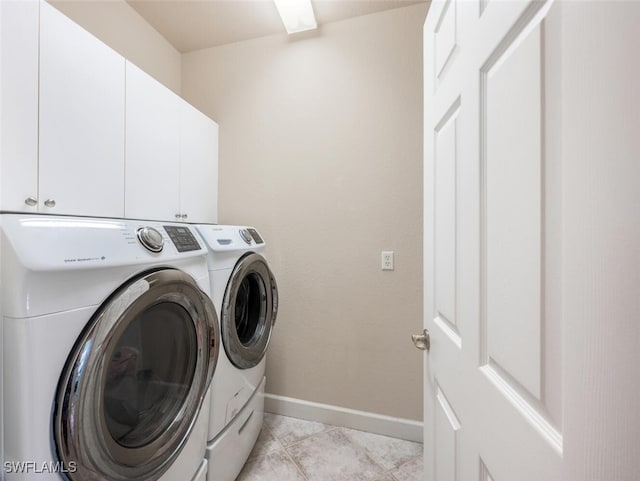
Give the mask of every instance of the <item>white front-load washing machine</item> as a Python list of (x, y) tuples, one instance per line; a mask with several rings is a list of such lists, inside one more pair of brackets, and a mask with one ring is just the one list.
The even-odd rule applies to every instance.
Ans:
[(206, 398), (219, 353), (219, 327), (215, 309), (205, 289), (209, 289), (206, 249), (194, 228), (183, 224), (111, 219), (38, 215), (2, 214), (0, 218), (1, 235), (2, 346), (3, 479), (15, 481), (178, 481), (205, 480), (207, 468), (205, 457), (210, 402)]
[(278, 309), (278, 290), (274, 276), (263, 254), (265, 242), (255, 228), (239, 226), (198, 225), (197, 229), (209, 250), (208, 263), (212, 298), (219, 315), (222, 347), (217, 369), (211, 384), (211, 410), (209, 432), (209, 441), (207, 445), (208, 481), (233, 481), (241, 470), (255, 443), (263, 423), (266, 354)]

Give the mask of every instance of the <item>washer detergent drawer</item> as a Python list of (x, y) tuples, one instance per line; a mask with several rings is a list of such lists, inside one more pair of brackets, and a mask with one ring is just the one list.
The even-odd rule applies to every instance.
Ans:
[(242, 469), (252, 450), (259, 435), (263, 423), (264, 411), (264, 393), (265, 379), (264, 377), (252, 397), (232, 422), (207, 447), (208, 470), (207, 481), (234, 481)]

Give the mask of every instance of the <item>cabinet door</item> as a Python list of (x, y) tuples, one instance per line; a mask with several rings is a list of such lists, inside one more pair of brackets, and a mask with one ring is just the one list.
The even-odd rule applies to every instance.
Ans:
[(124, 212), (124, 141), (125, 61), (121, 56), (45, 2), (41, 2), (40, 49), (40, 80), (39, 189), (41, 212), (100, 216), (121, 217)]
[(127, 79), (126, 112), (126, 139), (125, 204), (125, 215), (129, 218), (175, 221), (179, 211), (179, 174), (180, 108), (179, 98), (171, 91), (131, 63), (127, 61), (126, 74)]
[(181, 100), (181, 168), (180, 201), (181, 214), (188, 216), (183, 220), (200, 223), (217, 223), (218, 181), (218, 126), (215, 122), (186, 102)]
[(18, 2), (0, 1), (0, 38), (1, 126), (1, 185), (0, 192), (1, 202), (0, 209), (8, 211), (37, 211), (37, 205), (32, 202), (37, 199), (38, 135), (38, 45), (39, 7), (37, 2)]

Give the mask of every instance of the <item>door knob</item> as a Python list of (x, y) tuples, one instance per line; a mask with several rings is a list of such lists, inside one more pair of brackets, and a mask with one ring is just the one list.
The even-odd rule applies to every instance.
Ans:
[(415, 347), (419, 349), (428, 351), (430, 348), (430, 335), (428, 330), (424, 329), (422, 334), (415, 334), (411, 336)]
[(30, 196), (25, 199), (25, 204), (28, 206), (36, 206), (38, 202), (39, 201), (35, 198)]
[(44, 201), (44, 205), (47, 207), (55, 207), (56, 203), (56, 201), (52, 199), (48, 199)]

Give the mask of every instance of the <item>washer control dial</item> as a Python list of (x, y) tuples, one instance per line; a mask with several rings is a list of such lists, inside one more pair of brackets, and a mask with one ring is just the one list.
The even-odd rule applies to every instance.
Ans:
[(161, 233), (156, 229), (152, 227), (142, 227), (137, 230), (137, 235), (138, 239), (143, 246), (147, 249), (152, 252), (157, 253), (162, 251), (164, 246), (164, 240)]
[(239, 230), (240, 235), (244, 241), (248, 244), (251, 244), (252, 238), (252, 237), (248, 230), (243, 228)]

